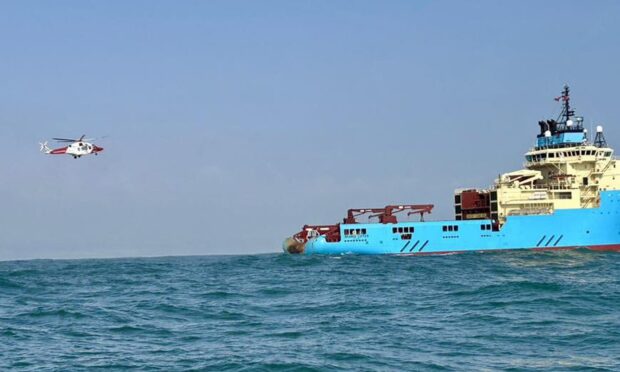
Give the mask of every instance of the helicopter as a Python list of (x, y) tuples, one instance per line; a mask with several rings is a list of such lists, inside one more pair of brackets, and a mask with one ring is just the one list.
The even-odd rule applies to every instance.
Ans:
[(59, 155), (64, 154), (71, 155), (75, 159), (79, 158), (83, 156), (92, 154), (97, 155), (105, 149), (90, 142), (94, 139), (86, 139), (84, 134), (78, 139), (56, 138), (52, 140), (63, 143), (70, 143), (69, 145), (61, 148), (51, 149), (48, 145), (48, 141), (41, 143), (39, 143), (41, 152), (52, 155)]

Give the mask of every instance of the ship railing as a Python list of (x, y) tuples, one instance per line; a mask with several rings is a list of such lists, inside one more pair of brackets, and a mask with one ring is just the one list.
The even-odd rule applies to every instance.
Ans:
[(509, 212), (508, 215), (510, 216), (514, 216), (535, 215), (541, 215), (552, 214), (554, 210), (546, 208), (544, 209), (530, 209), (514, 210)]
[(568, 185), (548, 184), (546, 188), (550, 190), (575, 190), (578, 188), (573, 187), (570, 185)]

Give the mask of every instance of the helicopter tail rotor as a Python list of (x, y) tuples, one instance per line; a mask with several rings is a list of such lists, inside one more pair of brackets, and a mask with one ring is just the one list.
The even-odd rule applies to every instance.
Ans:
[(48, 141), (46, 141), (42, 143), (39, 143), (40, 147), (40, 151), (45, 153), (47, 154), (51, 153), (51, 149), (48, 146)]

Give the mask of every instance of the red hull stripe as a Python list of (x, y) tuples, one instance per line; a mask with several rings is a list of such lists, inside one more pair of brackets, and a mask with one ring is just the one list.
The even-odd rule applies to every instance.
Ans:
[(467, 251), (451, 251), (429, 252), (424, 252), (408, 253), (403, 255), (436, 255), (459, 254), (471, 252), (487, 252), (510, 251), (525, 251), (529, 250), (538, 251), (561, 251), (565, 250), (586, 249), (596, 251), (605, 251), (620, 252), (620, 244), (615, 244), (613, 245), (606, 245), (584, 246), (576, 246), (540, 248), (510, 249), (500, 249), (502, 250), (494, 249), (479, 250)]

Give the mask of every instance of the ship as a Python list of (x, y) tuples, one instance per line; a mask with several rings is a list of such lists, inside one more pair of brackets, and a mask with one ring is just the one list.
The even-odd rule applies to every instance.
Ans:
[(513, 250), (562, 250), (583, 248), (600, 251), (620, 251), (620, 170), (612, 148), (608, 145), (601, 125), (592, 136), (584, 126), (584, 118), (575, 114), (570, 102), (570, 88), (565, 85), (560, 96), (555, 98), (561, 106), (560, 114), (554, 119), (540, 121), (534, 147), (526, 152), (523, 169), (499, 175), (491, 187), (484, 189), (473, 188), (456, 190), (454, 194), (454, 219), (449, 221), (425, 221), (425, 217), (433, 211), (433, 204), (411, 204), (393, 205), (377, 208), (350, 208), (341, 223), (329, 225), (303, 225), (302, 230), (283, 241), (283, 251), (292, 254), (371, 254), (424, 255)]

